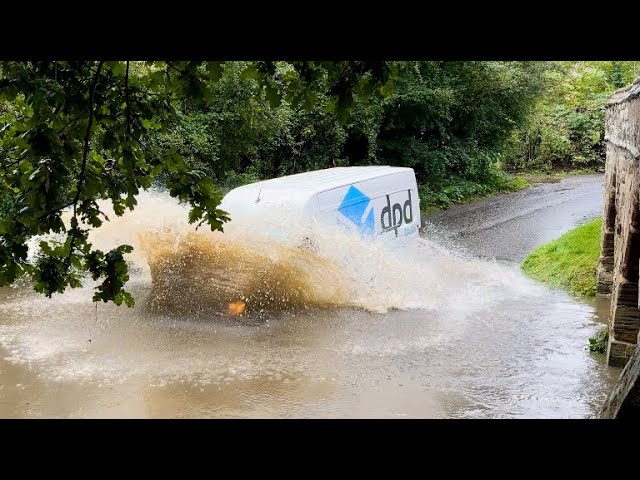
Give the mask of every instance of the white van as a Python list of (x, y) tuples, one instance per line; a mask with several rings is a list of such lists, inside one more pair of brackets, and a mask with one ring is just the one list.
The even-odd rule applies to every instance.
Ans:
[(308, 225), (336, 225), (371, 239), (404, 239), (418, 237), (421, 223), (418, 191), (414, 171), (410, 168), (385, 166), (369, 166), (365, 167), (339, 167), (307, 172), (263, 181), (239, 187), (231, 191), (223, 198), (220, 208), (228, 212), (232, 222), (250, 222), (254, 227), (283, 239), (290, 237), (289, 231), (297, 231), (296, 235)]

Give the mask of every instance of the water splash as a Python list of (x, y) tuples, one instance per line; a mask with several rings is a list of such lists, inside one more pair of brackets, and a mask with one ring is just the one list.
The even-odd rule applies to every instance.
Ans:
[[(231, 303), (243, 302), (248, 314), (309, 308), (354, 307), (380, 313), (393, 309), (438, 309), (444, 306), (462, 316), (507, 296), (535, 295), (540, 288), (508, 268), (485, 260), (471, 259), (434, 241), (423, 238), (394, 249), (393, 242), (369, 242), (339, 229), (312, 224), (290, 225), (284, 215), (273, 215), (266, 224), (259, 219), (249, 222), (245, 219), (225, 225), (225, 233), (196, 230), (186, 222), (186, 207), (162, 193), (153, 192), (140, 194), (136, 210), (116, 218), (91, 234), (96, 247), (107, 249), (121, 243), (133, 244), (135, 251), (129, 258), (133, 272), (132, 281), (152, 284), (152, 292), (148, 306), (154, 312), (176, 315), (226, 313)], [(274, 237), (273, 231), (283, 232), (282, 238), (303, 238), (311, 233), (313, 245), (288, 241)]]
[(141, 236), (140, 245), (150, 269), (152, 285), (150, 308), (154, 311), (167, 314), (201, 313), (206, 314), (227, 311), (229, 304), (240, 302), (244, 303), (248, 312), (268, 312), (321, 306), (342, 305), (347, 303), (345, 289), (342, 283), (344, 277), (342, 269), (329, 259), (317, 255), (310, 251), (281, 244), (273, 241), (262, 244), (255, 239), (251, 241), (228, 233), (190, 232), (177, 242), (172, 234), (145, 234)]

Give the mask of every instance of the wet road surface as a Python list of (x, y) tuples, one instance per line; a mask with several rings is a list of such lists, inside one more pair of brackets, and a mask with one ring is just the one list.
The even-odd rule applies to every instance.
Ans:
[[(578, 177), (442, 212), (429, 218), (439, 229), (399, 257), (374, 245), (356, 245), (339, 238), (328, 239), (323, 259), (291, 256), (285, 248), (247, 243), (221, 247), (218, 239), (204, 235), (181, 241), (180, 231), (190, 231), (184, 210), (160, 195), (141, 198), (137, 211), (103, 230), (105, 242), (129, 242), (140, 252), (150, 249), (172, 269), (157, 269), (155, 288), (143, 255), (135, 260), (131, 288), (138, 302), (134, 309), (91, 303), (91, 288), (77, 289), (49, 300), (22, 288), (0, 289), (0, 417), (119, 418), (123, 417), (176, 418), (582, 418), (595, 416), (618, 371), (605, 367), (602, 357), (588, 353), (585, 345), (600, 326), (593, 306), (524, 278), (516, 262), (529, 250), (597, 213), (602, 201), (602, 178)], [(239, 317), (209, 309), (196, 314), (153, 309), (171, 296), (184, 298), (184, 305), (213, 306), (211, 281), (224, 277), (224, 288), (239, 288), (239, 277), (254, 288), (277, 286), (305, 290), (310, 305), (291, 303), (281, 287), (266, 292), (288, 308), (268, 308)], [(161, 226), (182, 244), (169, 252), (159, 241), (136, 244), (136, 233)], [(469, 253), (458, 252), (460, 243)], [(261, 282), (249, 282), (254, 274)]]
[(569, 177), (556, 183), (541, 183), (517, 192), (505, 194), (475, 203), (466, 205), (459, 205), (427, 216), (424, 220), (441, 229), (444, 236), (463, 246), (475, 255), (519, 262), (523, 260), (532, 249), (558, 237), (571, 228), (601, 215), (604, 190), (604, 174), (596, 174)]

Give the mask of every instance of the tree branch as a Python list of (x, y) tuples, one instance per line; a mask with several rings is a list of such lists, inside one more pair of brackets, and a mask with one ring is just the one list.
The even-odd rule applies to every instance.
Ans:
[(130, 141), (132, 137), (131, 132), (130, 104), (129, 95), (129, 61), (126, 62), (125, 85), (125, 91), (126, 111), (127, 133), (128, 140)]
[(62, 127), (57, 133), (60, 134), (72, 124), (74, 125), (80, 120), (81, 116), (79, 116), (74, 118), (73, 118), (67, 122), (67, 124)]
[[(2, 166), (2, 167), (5, 171), (6, 174), (8, 170), (8, 169), (15, 166), (19, 166), (20, 162), (27, 156), (28, 152), (28, 150), (24, 151), (22, 155), (16, 159), (8, 163), (0, 165)], [(8, 154), (5, 155), (8, 156)]]
[[(89, 145), (94, 115), (95, 91), (102, 67), (104, 62), (100, 60), (90, 88), (89, 97), (89, 104), (88, 108), (89, 112), (89, 119), (84, 141), (83, 155), (81, 169), (79, 173), (77, 190), (73, 202), (73, 217), (76, 218), (76, 212), (77, 206), (83, 186), (85, 178), (85, 174), (89, 151)], [(70, 264), (72, 254), (74, 250), (76, 237), (76, 232), (74, 228), (70, 244), (68, 257), (65, 262), (65, 269), (68, 269)]]
[(176, 71), (182, 75), (183, 75), (186, 73), (182, 70), (181, 70), (175, 66), (170, 63), (171, 62), (166, 61), (167, 66), (168, 66)]
[(54, 213), (56, 213), (72, 205), (73, 205), (73, 201), (71, 201), (63, 205), (57, 207), (46, 212), (42, 215), (38, 217), (38, 220), (42, 220), (48, 216)]

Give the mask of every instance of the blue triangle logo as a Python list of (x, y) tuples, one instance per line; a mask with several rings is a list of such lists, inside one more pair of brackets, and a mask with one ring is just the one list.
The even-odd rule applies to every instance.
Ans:
[(374, 231), (374, 213), (371, 208), (365, 220), (363, 218), (371, 199), (354, 186), (350, 186), (338, 209), (338, 211), (353, 223), (363, 235), (372, 235)]

